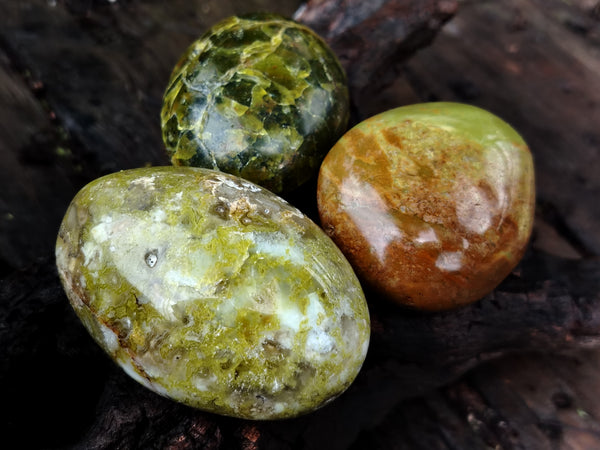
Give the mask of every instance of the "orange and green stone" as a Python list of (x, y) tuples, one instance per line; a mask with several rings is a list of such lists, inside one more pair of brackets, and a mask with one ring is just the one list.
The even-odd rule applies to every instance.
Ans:
[(426, 310), (444, 310), (476, 301), (494, 289), (510, 272), (522, 257), (531, 232), (534, 212), (534, 167), (529, 149), (517, 132), (495, 115), (473, 106), (454, 103), (428, 103), (397, 108), (365, 120), (344, 135), (326, 157), (320, 171), (318, 185), (318, 207), (324, 229), (343, 251), (362, 280), (380, 293), (403, 305)]
[(316, 174), (325, 155), (338, 138), (345, 132), (349, 114), (349, 100), (344, 71), (326, 43), (307, 27), (273, 14), (254, 14), (226, 19), (214, 26), (188, 48), (174, 69), (164, 96), (161, 119), (164, 143), (173, 164), (216, 169), (248, 179), (276, 193), (292, 191)]
[(108, 175), (85, 186), (74, 198), (61, 224), (56, 249), (56, 261), (61, 280), (72, 306), (94, 339), (132, 377), (155, 392), (194, 407), (220, 414), (253, 419), (272, 419), (296, 416), (318, 408), (343, 392), (358, 374), (369, 344), (369, 314), (361, 287), (349, 263), (335, 245), (310, 219), (271, 192), (234, 176), (206, 169), (185, 167), (164, 167), (129, 170)]

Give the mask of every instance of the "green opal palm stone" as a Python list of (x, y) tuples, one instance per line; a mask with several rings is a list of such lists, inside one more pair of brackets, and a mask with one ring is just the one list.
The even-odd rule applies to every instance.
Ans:
[(369, 339), (369, 317), (364, 295), (350, 265), (329, 238), (311, 220), (271, 192), (236, 177), (207, 169), (183, 167), (142, 168), (111, 174), (89, 184), (78, 193), (67, 210), (57, 239), (56, 258), (60, 277), (73, 308), (98, 344), (132, 377), (157, 393), (198, 408), (221, 414), (254, 419), (271, 419), (295, 416), (311, 411), (336, 397), (349, 386), (357, 374), (366, 355)]
[(256, 14), (239, 17), (235, 16), (218, 23), (188, 48), (173, 71), (164, 96), (161, 118), (164, 142), (174, 165), (186, 165), (216, 169), (245, 178), (278, 193), (295, 189), (317, 173), (322, 160), (330, 148), (345, 130), (349, 115), (349, 102), (344, 71), (328, 46), (311, 30), (295, 22), (270, 14)]

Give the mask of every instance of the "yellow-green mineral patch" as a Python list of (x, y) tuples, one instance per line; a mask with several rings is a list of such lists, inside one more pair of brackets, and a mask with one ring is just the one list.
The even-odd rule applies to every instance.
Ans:
[(205, 169), (182, 167), (132, 169), (105, 176), (85, 186), (75, 197), (66, 213), (57, 238), (56, 259), (61, 280), (72, 306), (98, 344), (133, 378), (158, 393), (194, 407), (224, 415), (255, 419), (290, 418), (313, 410), (341, 394), (355, 378), (365, 358), (369, 340), (369, 317), (364, 295), (350, 265), (330, 239), (307, 217), (272, 193), (238, 177)]

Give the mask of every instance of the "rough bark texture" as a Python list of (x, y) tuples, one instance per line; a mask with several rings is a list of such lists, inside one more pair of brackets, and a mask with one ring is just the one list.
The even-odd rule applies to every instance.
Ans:
[[(0, 425), (2, 448), (116, 448), (245, 448), (249, 449), (350, 448), (469, 449), (490, 448), (600, 448), (600, 350), (600, 290), (600, 210), (596, 204), (600, 193), (600, 60), (596, 57), (600, 38), (600, 9), (596, 1), (518, 0), (500, 2), (320, 0), (307, 3), (294, 16), (315, 28), (328, 40), (348, 70), (356, 120), (398, 105), (430, 100), (459, 100), (485, 107), (512, 123), (530, 144), (536, 162), (538, 210), (532, 244), (522, 263), (495, 292), (468, 308), (440, 314), (421, 314), (396, 308), (368, 294), (372, 316), (372, 345), (363, 370), (349, 390), (332, 404), (306, 417), (280, 422), (253, 422), (215, 416), (176, 404), (144, 389), (118, 369), (94, 344), (72, 312), (58, 280), (52, 257), (56, 230), (70, 199), (83, 184), (98, 176), (124, 168), (166, 163), (158, 120), (162, 92), (173, 64), (187, 45), (215, 21), (230, 14), (262, 9), (290, 15), (301, 5), (295, 1), (118, 1), (31, 0), (0, 3), (0, 308), (0, 393), (9, 418)], [(314, 217), (314, 185), (289, 199)], [(414, 55), (416, 49), (428, 43), (442, 29), (432, 44)]]
[(294, 18), (308, 25), (325, 38), (340, 60), (347, 72), (349, 86), (355, 102), (362, 102), (376, 94), (384, 82), (394, 75), (392, 68), (405, 60), (417, 50), (430, 43), (442, 25), (456, 12), (459, 3), (455, 0), (425, 0), (417, 1), (395, 0), (366, 2), (361, 0), (336, 0), (330, 1), (314, 0), (301, 7)]

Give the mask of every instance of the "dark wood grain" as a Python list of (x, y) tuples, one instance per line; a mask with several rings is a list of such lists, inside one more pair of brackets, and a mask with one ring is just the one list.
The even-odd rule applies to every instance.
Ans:
[(458, 7), (457, 0), (396, 0), (367, 2), (360, 0), (313, 0), (307, 2), (295, 15), (296, 19), (308, 25), (325, 38), (339, 58), (347, 73), (349, 86), (352, 93), (352, 98), (357, 108), (356, 113), (358, 119), (366, 118), (362, 112), (361, 104), (376, 97), (382, 86), (394, 76), (394, 69), (409, 58), (417, 50), (431, 43), (441, 26), (454, 15)]

